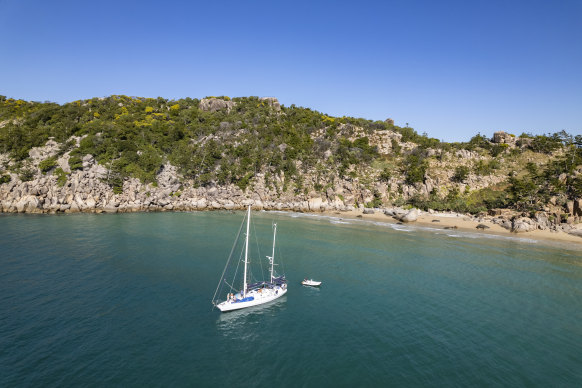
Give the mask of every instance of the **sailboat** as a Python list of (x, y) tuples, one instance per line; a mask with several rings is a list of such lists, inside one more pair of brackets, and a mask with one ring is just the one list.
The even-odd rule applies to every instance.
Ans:
[[(274, 269), (275, 261), (276, 224), (274, 224), (273, 243), (272, 256), (266, 256), (269, 261), (270, 267), (270, 276), (268, 281), (261, 281), (253, 283), (248, 283), (249, 269), (249, 240), (251, 209), (249, 205), (246, 218), (246, 225), (244, 265), (243, 284), (239, 292), (231, 292), (235, 289), (226, 282), (225, 276), (238, 236), (235, 240), (235, 244), (226, 265), (213, 298), (213, 305), (223, 312), (241, 309), (267, 303), (279, 298), (287, 292), (287, 282), (285, 276), (276, 276)], [(230, 287), (230, 292), (227, 293), (226, 300), (220, 302), (216, 299), (223, 283)], [(239, 236), (241, 230), (239, 228)]]

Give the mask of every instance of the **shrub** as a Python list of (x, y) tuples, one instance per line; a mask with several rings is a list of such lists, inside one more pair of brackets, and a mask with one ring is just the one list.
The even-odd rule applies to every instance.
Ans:
[(419, 155), (412, 154), (407, 157), (405, 164), (408, 167), (406, 171), (406, 183), (411, 185), (418, 182), (424, 182), (427, 166), (427, 162)]
[(59, 167), (60, 168), (56, 168), (54, 172), (57, 177), (57, 183), (59, 187), (63, 187), (65, 184), (67, 180), (67, 173)]
[(0, 176), (0, 184), (9, 183), (11, 180), (11, 176), (7, 174), (5, 175)]
[(236, 184), (242, 191), (245, 191), (250, 182), (250, 180), (253, 176), (253, 174), (251, 173), (247, 173), (243, 178), (239, 180)]
[(81, 157), (77, 155), (71, 155), (68, 162), (70, 167), (71, 171), (80, 170), (83, 168), (82, 161)]
[(383, 204), (381, 197), (381, 195), (379, 192), (375, 191), (374, 194), (374, 199), (371, 201), (365, 204), (365, 207), (368, 208), (378, 208), (382, 206)]
[(491, 146), (491, 143), (488, 138), (478, 133), (478, 134), (471, 138), (469, 142), (467, 143), (466, 148), (469, 150), (473, 150), (477, 148), (480, 148), (488, 150)]
[(57, 165), (56, 158), (57, 157), (49, 157), (39, 163), (39, 168), (43, 174), (45, 174)]
[(530, 147), (533, 151), (538, 152), (549, 154), (558, 148), (562, 145), (561, 141), (555, 136), (551, 137), (544, 135), (540, 135), (534, 137), (530, 145)]
[(401, 152), (401, 148), (402, 148), (396, 139), (392, 139), (391, 142), (392, 150), (394, 154), (398, 156)]
[(32, 181), (34, 178), (34, 170), (29, 168), (25, 168), (20, 170), (19, 177), (23, 182)]
[(384, 182), (388, 182), (392, 177), (392, 173), (391, 172), (388, 168), (384, 168), (384, 170), (380, 173), (379, 180)]
[(466, 166), (462, 165), (457, 167), (453, 176), (452, 179), (455, 182), (463, 182), (468, 176), (469, 172), (469, 168)]
[(487, 163), (486, 163), (481, 160), (478, 161), (474, 169), (474, 173), (481, 176), (490, 175), (493, 171), (499, 169), (500, 165), (499, 161), (496, 159), (492, 159), (492, 160)]

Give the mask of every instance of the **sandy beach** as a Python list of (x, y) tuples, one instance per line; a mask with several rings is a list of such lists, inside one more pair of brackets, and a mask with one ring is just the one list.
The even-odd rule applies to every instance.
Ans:
[[(527, 238), (537, 240), (543, 240), (557, 242), (573, 243), (582, 246), (582, 237), (572, 235), (562, 232), (554, 232), (547, 230), (537, 230), (529, 232), (515, 233), (508, 230), (498, 225), (487, 221), (481, 222), (472, 219), (468, 216), (464, 215), (445, 213), (431, 213), (423, 212), (419, 215), (418, 220), (407, 224), (431, 228), (454, 229), (460, 231), (483, 234), (488, 234), (512, 237)], [(354, 210), (338, 212), (328, 212), (322, 213), (328, 216), (344, 218), (358, 219), (391, 223), (398, 223), (399, 221), (392, 217), (386, 215), (380, 211), (375, 211), (374, 214), (364, 214), (359, 208)], [(483, 224), (489, 227), (489, 229), (477, 229), (478, 224)]]

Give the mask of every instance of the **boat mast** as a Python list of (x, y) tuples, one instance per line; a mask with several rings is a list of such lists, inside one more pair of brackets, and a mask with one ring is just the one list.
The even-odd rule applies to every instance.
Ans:
[(274, 275), (273, 277), (274, 271), (274, 257), (275, 249), (276, 233), (277, 225), (275, 222), (274, 227), (273, 248), (272, 252), (271, 261), (270, 280), (270, 282), (274, 282), (273, 281)]
[(250, 217), (251, 207), (250, 204), (248, 208), (247, 221), (246, 233), (245, 244), (245, 258), (243, 286), (243, 289), (241, 293), (242, 297), (244, 298), (246, 294), (247, 284), (247, 275), (248, 253), (248, 247), (249, 235)]

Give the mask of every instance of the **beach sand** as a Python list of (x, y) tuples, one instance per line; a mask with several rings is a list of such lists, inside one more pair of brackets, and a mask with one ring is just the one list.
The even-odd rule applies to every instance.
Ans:
[[(512, 237), (527, 238), (537, 240), (546, 240), (556, 242), (561, 242), (579, 244), (582, 246), (582, 237), (575, 236), (562, 232), (554, 232), (547, 230), (537, 230), (529, 232), (514, 233), (500, 226), (487, 221), (481, 222), (474, 220), (467, 216), (454, 214), (442, 213), (436, 213), (432, 214), (423, 211), (415, 222), (406, 223), (406, 225), (427, 227), (439, 229), (451, 228), (459, 231), (483, 234), (488, 234)], [(333, 217), (359, 219), (373, 221), (378, 221), (397, 224), (398, 220), (379, 211), (375, 211), (374, 214), (363, 214), (362, 210), (358, 209), (339, 212), (326, 212), (322, 214)], [(490, 227), (484, 230), (475, 228), (480, 224)]]

